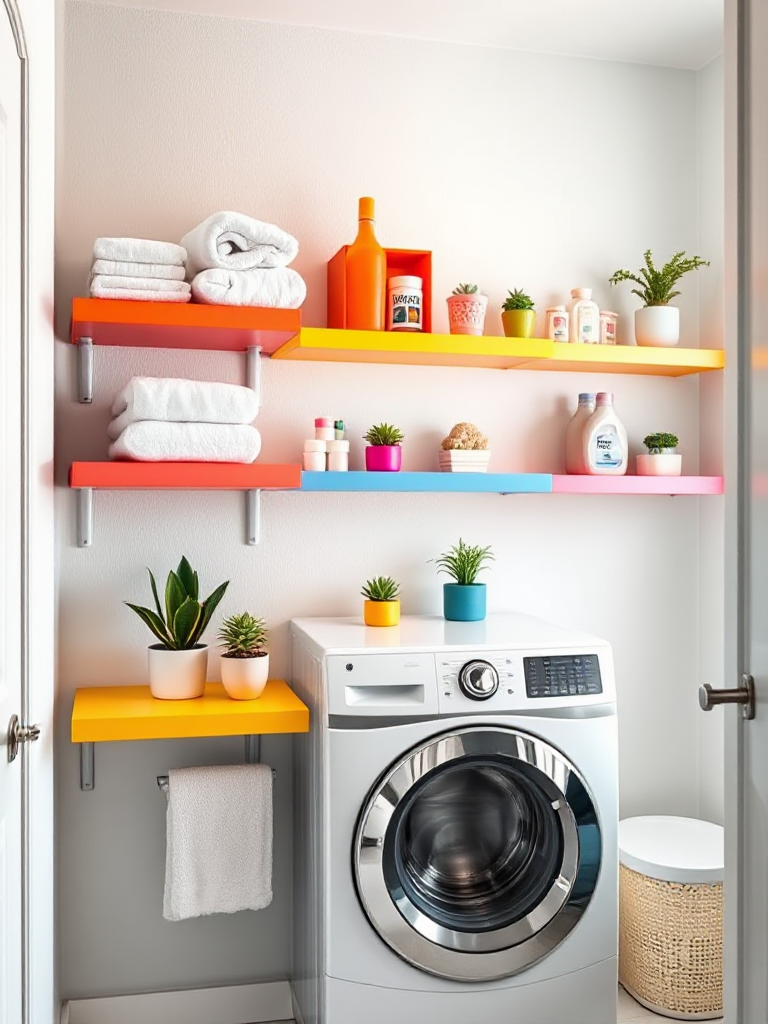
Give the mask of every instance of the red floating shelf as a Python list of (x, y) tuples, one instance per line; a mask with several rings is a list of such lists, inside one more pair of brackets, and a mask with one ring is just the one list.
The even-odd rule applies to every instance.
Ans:
[(724, 481), (722, 476), (599, 476), (577, 475), (553, 475), (553, 493), (583, 494), (608, 494), (689, 495), (713, 495), (722, 494), (724, 490)]
[(258, 345), (267, 356), (299, 334), (301, 324), (300, 311), (255, 307), (238, 307), (189, 303), (149, 302), (106, 299), (73, 298), (70, 341), (76, 344), (80, 338), (90, 338), (94, 345), (236, 351), (244, 351)]
[(69, 476), (69, 487), (77, 489), (204, 489), (235, 490), (287, 489), (299, 488), (301, 484), (301, 466), (297, 464), (245, 464), (223, 463), (106, 461), (108, 462), (76, 462), (71, 465)]

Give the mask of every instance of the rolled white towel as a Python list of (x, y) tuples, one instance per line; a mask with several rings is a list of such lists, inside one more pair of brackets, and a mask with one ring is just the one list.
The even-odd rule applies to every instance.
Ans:
[(96, 275), (91, 281), (89, 288), (90, 295), (95, 298), (102, 298), (143, 301), (190, 302), (191, 292), (188, 282), (145, 278), (134, 278), (104, 275)]
[(306, 285), (302, 277), (291, 268), (284, 267), (272, 269), (235, 270), (211, 269), (197, 274), (192, 281), (192, 294), (195, 301), (201, 303), (294, 309), (300, 307), (306, 298)]
[(91, 277), (99, 275), (119, 276), (135, 278), (139, 277), (183, 281), (185, 277), (185, 270), (184, 266), (156, 263), (146, 263), (98, 259), (93, 262), (90, 273)]
[(148, 263), (156, 263), (182, 266), (187, 258), (186, 250), (180, 245), (169, 242), (145, 239), (114, 237), (99, 237), (94, 244), (93, 255), (94, 259)]
[(114, 459), (129, 459), (148, 462), (175, 461), (251, 463), (258, 457), (261, 446), (261, 436), (253, 426), (210, 423), (185, 423), (150, 421), (141, 421), (128, 426), (109, 447), (109, 458)]
[(249, 424), (256, 418), (259, 409), (257, 395), (250, 388), (228, 383), (169, 378), (133, 377), (116, 396), (111, 411), (114, 418), (108, 428), (109, 437), (114, 441), (127, 426), (139, 421), (160, 421), (235, 424)]
[(187, 250), (187, 275), (189, 279), (203, 270), (217, 268), (236, 270), (283, 267), (290, 263), (297, 255), (299, 247), (295, 238), (277, 226), (233, 211), (221, 211), (210, 216), (182, 238), (181, 245)]

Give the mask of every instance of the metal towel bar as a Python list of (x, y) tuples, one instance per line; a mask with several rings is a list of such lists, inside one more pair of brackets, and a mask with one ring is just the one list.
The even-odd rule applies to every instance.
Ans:
[[(168, 792), (169, 786), (169, 777), (166, 775), (158, 775), (157, 778), (157, 785), (160, 790), (164, 792)], [(273, 780), (276, 776), (276, 770), (272, 768), (272, 774)]]

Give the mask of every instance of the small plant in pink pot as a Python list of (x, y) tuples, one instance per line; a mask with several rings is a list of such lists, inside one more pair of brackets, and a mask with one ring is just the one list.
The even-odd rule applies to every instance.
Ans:
[(479, 292), (476, 284), (459, 284), (447, 299), (449, 318), (449, 329), (451, 334), (481, 336), (483, 332), (488, 300), (486, 296)]
[(366, 471), (383, 471), (396, 472), (401, 469), (402, 457), (402, 451), (400, 444), (403, 439), (403, 433), (395, 426), (385, 423), (371, 426), (364, 437), (368, 444), (365, 450)]

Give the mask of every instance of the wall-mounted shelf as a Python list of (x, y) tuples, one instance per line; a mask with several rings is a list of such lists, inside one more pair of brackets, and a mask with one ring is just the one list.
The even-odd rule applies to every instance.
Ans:
[(613, 346), (553, 343), (552, 356), (528, 368), (551, 371), (609, 373), (675, 377), (724, 369), (724, 350), (644, 347), (624, 345)]
[(92, 495), (94, 489), (130, 489), (241, 490), (246, 492), (246, 540), (249, 545), (258, 544), (260, 537), (260, 498), (262, 490), (278, 490), (295, 489), (301, 487), (301, 467), (297, 464), (263, 464), (144, 462), (110, 461), (104, 462), (76, 462), (71, 465), (69, 475), (69, 487), (77, 491), (78, 504), (77, 525), (78, 547), (91, 547), (93, 542), (93, 504)]
[(270, 680), (259, 699), (238, 702), (228, 697), (221, 683), (207, 683), (203, 697), (190, 700), (159, 700), (152, 697), (148, 686), (126, 686), (83, 688), (76, 690), (71, 721), (71, 741), (81, 745), (81, 789), (94, 789), (94, 743), (137, 740), (212, 737), (307, 732), (309, 728), (309, 709), (283, 680)]
[(682, 495), (718, 495), (724, 493), (724, 480), (722, 476), (603, 476), (553, 475), (552, 493), (569, 494), (586, 494), (665, 495), (671, 496)]
[(527, 473), (468, 473), (416, 472), (378, 472), (351, 471), (347, 472), (301, 472), (301, 490), (316, 492), (434, 492), (453, 493), (549, 493), (552, 489), (552, 478), (550, 474)]

